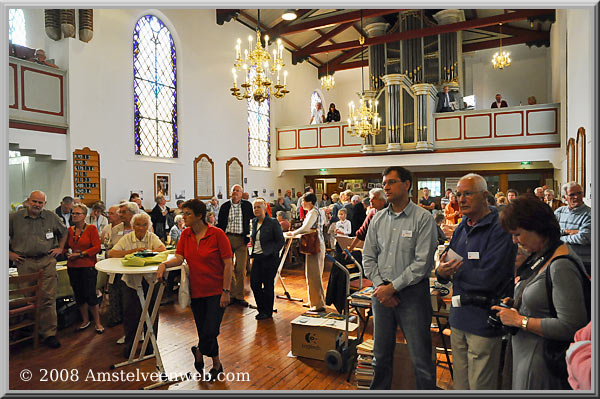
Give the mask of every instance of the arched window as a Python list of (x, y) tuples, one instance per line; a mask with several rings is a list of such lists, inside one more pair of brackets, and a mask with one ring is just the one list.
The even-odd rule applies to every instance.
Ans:
[[(248, 154), (249, 166), (270, 168), (270, 99), (269, 98), (260, 103), (251, 98), (248, 101)], [(253, 80), (253, 75), (256, 73), (254, 69), (250, 69), (249, 80)]]
[[(322, 109), (325, 110), (325, 107), (323, 103), (323, 100), (320, 94), (316, 90), (312, 93), (311, 98), (311, 102), (310, 113), (311, 117), (316, 109), (316, 104), (320, 102), (322, 105)], [(325, 115), (326, 117), (326, 112), (324, 111), (323, 111)]]
[(25, 22), (24, 13), (22, 9), (9, 9), (9, 41), (22, 46), (26, 46), (26, 37)]
[(134, 120), (135, 154), (140, 155), (168, 158), (178, 158), (176, 70), (176, 54), (175, 45), (170, 32), (160, 19), (152, 15), (146, 15), (139, 19), (135, 27), (133, 37), (134, 97)]

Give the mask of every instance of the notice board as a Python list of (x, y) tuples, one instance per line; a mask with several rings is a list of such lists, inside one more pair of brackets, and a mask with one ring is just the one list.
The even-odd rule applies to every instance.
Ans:
[(82, 149), (76, 149), (73, 153), (73, 167), (74, 189), (74, 196), (80, 198), (85, 205), (90, 206), (96, 202), (101, 200), (100, 185), (100, 161), (98, 152), (91, 150), (86, 146)]

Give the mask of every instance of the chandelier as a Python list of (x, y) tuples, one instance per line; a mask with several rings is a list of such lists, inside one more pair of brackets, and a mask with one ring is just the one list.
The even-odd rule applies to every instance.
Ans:
[(492, 58), (492, 62), (494, 69), (503, 69), (511, 65), (510, 53), (502, 50), (502, 23), (500, 23), (500, 51), (495, 53)]
[[(354, 102), (349, 102), (348, 133), (353, 136), (364, 138), (368, 137), (370, 135), (374, 136), (380, 133), (380, 123), (381, 119), (377, 112), (378, 101), (373, 102), (372, 98), (367, 99), (365, 95), (364, 84), (364, 75), (363, 70), (364, 66), (361, 66), (361, 70), (362, 91), (360, 93), (359, 109), (355, 109)], [(364, 38), (361, 34), (359, 41), (361, 48), (361, 65), (363, 62), (363, 57), (362, 46), (364, 43)], [(362, 9), (361, 12), (361, 32), (363, 31), (362, 26)]]
[(335, 81), (333, 75), (334, 74), (330, 75), (328, 73), (328, 52), (327, 54), (327, 58), (326, 75), (322, 77), (321, 78), (321, 84), (322, 88), (328, 91), (333, 88), (335, 84)]
[[(286, 89), (287, 77), (287, 71), (283, 71), (283, 84), (281, 84), (280, 73), (284, 65), (283, 60), (283, 46), (279, 38), (270, 56), (268, 48), (269, 44), (269, 39), (268, 34), (264, 36), (265, 44), (262, 48), (260, 26), (260, 10), (258, 10), (258, 22), (256, 32), (256, 44), (254, 50), (252, 50), (252, 36), (248, 36), (248, 49), (244, 49), (244, 57), (241, 56), (241, 39), (238, 39), (235, 48), (235, 57), (234, 68), (232, 68), (233, 80), (233, 86), (230, 90), (232, 95), (239, 100), (247, 100), (251, 98), (260, 103), (269, 98), (271, 93), (277, 98), (281, 98), (290, 92)], [(244, 90), (243, 95), (241, 90), (237, 84), (238, 72), (242, 72), (245, 77), (245, 81), (240, 85)], [(276, 73), (276, 84), (273, 85), (272, 77), (273, 79)], [(271, 85), (274, 90), (271, 90)]]

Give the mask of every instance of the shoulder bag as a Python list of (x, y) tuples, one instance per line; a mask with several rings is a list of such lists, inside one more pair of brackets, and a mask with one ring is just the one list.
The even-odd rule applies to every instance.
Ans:
[(314, 225), (313, 225), (311, 233), (308, 233), (301, 236), (300, 241), (300, 245), (299, 252), (306, 255), (311, 255), (320, 253), (320, 246), (319, 237), (317, 229), (319, 224), (320, 213), (317, 209), (318, 218)]
[[(554, 376), (566, 382), (566, 387), (569, 387), (568, 380), (568, 374), (566, 360), (566, 352), (573, 340), (567, 341), (558, 341), (543, 337), (543, 356), (547, 367)], [(569, 259), (576, 267), (582, 276), (583, 282), (582, 286), (584, 294), (585, 300), (589, 301), (589, 296), (586, 296), (586, 291), (590, 284), (590, 278), (584, 270), (583, 272), (581, 265), (573, 258), (567, 255), (555, 257), (552, 262), (558, 259), (563, 258)], [(557, 315), (552, 298), (552, 282), (550, 272), (551, 263), (547, 268), (546, 273), (546, 284), (548, 303), (551, 316), (556, 319)], [(586, 307), (590, 306), (586, 302)], [(590, 314), (588, 308), (588, 316)]]

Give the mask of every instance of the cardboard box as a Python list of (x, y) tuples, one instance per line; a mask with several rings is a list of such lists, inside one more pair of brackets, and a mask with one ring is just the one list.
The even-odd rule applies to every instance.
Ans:
[[(331, 313), (326, 315), (325, 313), (314, 316), (303, 315), (299, 316), (291, 322), (292, 326), (291, 340), (292, 354), (295, 356), (305, 357), (320, 360), (324, 360), (325, 355), (329, 350), (336, 349), (336, 343), (342, 341), (345, 328), (345, 321), (341, 315)], [(355, 323), (349, 323), (349, 332), (355, 331), (359, 325)]]

